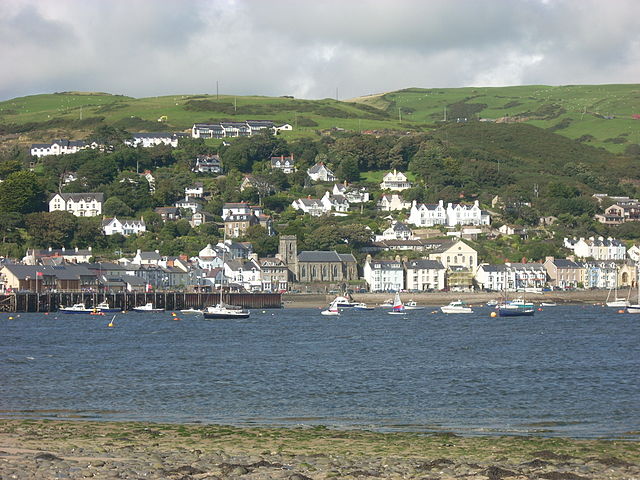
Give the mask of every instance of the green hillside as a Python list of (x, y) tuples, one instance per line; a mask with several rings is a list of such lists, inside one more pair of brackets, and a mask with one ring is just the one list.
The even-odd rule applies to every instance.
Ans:
[(583, 142), (598, 147), (603, 147), (614, 153), (622, 152), (630, 144), (640, 144), (640, 120), (633, 119), (631, 115), (640, 114), (640, 84), (627, 85), (611, 85), (553, 86), (479, 87), (447, 89), (443, 88), (426, 89), (414, 88), (378, 95), (354, 99), (357, 103), (362, 103), (384, 110), (396, 118), (402, 117), (403, 122), (431, 123), (446, 120), (452, 122), (481, 119), (502, 122), (525, 122)]
[(136, 99), (129, 97), (99, 93), (65, 92), (21, 97), (0, 103), (0, 134), (23, 134), (26, 140), (48, 140), (58, 134), (74, 138), (81, 138), (100, 124), (112, 125), (131, 131), (184, 131), (190, 129), (194, 123), (224, 120), (271, 120), (280, 124), (288, 123), (294, 126), (293, 137), (309, 135), (319, 129), (327, 129), (335, 127), (351, 130), (370, 129), (397, 129), (397, 122), (386, 112), (364, 104), (341, 102), (329, 99), (312, 101), (281, 97), (243, 97), (207, 95), (177, 95)]
[(490, 123), (527, 123), (595, 147), (602, 147), (613, 153), (621, 153), (630, 145), (640, 143), (640, 121), (632, 117), (640, 112), (640, 85), (543, 86), (445, 88), (423, 89), (415, 88), (343, 101), (330, 99), (310, 100), (281, 97), (210, 95), (174, 95), (158, 97), (137, 98), (101, 93), (67, 92), (28, 96), (0, 102), (0, 135), (19, 136), (19, 142), (47, 141), (54, 137), (83, 138), (99, 125), (106, 124), (132, 131), (186, 131), (196, 122), (231, 120), (263, 119), (294, 125), (294, 131), (286, 135), (291, 138), (317, 135), (318, 130), (336, 128), (354, 131), (373, 130), (428, 131), (444, 122), (455, 123), (481, 120)]

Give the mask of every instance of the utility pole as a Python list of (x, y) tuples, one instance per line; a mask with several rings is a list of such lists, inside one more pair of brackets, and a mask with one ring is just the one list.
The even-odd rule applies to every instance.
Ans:
[(444, 109), (444, 116), (443, 121), (446, 122), (447, 120), (447, 109), (445, 104)]
[(216, 100), (220, 99), (219, 98), (219, 83), (220, 82), (216, 81)]
[(399, 120), (401, 123), (402, 119), (401, 113), (401, 109), (399, 106), (398, 110), (399, 114)]

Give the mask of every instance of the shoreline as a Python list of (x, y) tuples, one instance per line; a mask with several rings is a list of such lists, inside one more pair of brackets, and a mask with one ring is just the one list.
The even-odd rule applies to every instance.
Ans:
[[(535, 293), (509, 292), (509, 298), (525, 297), (526, 299), (535, 303), (546, 302), (555, 302), (559, 305), (603, 305), (606, 300), (608, 291), (604, 290), (575, 290), (573, 291), (554, 291)], [(503, 295), (499, 292), (430, 292), (426, 293), (401, 293), (402, 301), (415, 300), (420, 306), (432, 307), (436, 308), (458, 299), (462, 300), (472, 306), (481, 306), (490, 300), (499, 300)], [(286, 293), (281, 296), (285, 308), (324, 308), (339, 294)], [(355, 301), (366, 303), (367, 305), (377, 307), (387, 300), (393, 297), (393, 293), (354, 293), (352, 296)]]
[(449, 479), (461, 478), (482, 480), (507, 478), (564, 480), (611, 479), (631, 479), (640, 476), (640, 441), (505, 436), (467, 437), (452, 434), (380, 433), (362, 430), (335, 430), (322, 427), (301, 428), (233, 427), (221, 425), (189, 424), (167, 424), (140, 422), (113, 422), (10, 419), (0, 419), (0, 478), (137, 478), (195, 480), (236, 478), (301, 480), (338, 478)]

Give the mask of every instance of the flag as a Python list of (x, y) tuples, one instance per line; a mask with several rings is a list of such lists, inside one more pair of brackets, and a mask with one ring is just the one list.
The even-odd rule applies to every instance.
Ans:
[(38, 276), (43, 276), (43, 272), (39, 271), (37, 271), (36, 274)]

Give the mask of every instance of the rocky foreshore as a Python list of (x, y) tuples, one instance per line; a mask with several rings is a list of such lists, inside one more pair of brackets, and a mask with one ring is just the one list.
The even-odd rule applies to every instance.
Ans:
[(240, 428), (194, 424), (184, 425), (167, 424), (0, 419), (0, 479), (168, 479), (173, 480), (256, 479), (275, 479), (298, 480), (339, 478), (356, 479), (463, 479), (467, 480), (532, 479), (563, 480), (640, 479), (640, 442), (624, 440), (582, 440), (535, 437), (463, 437), (449, 434), (385, 433), (317, 428)]

